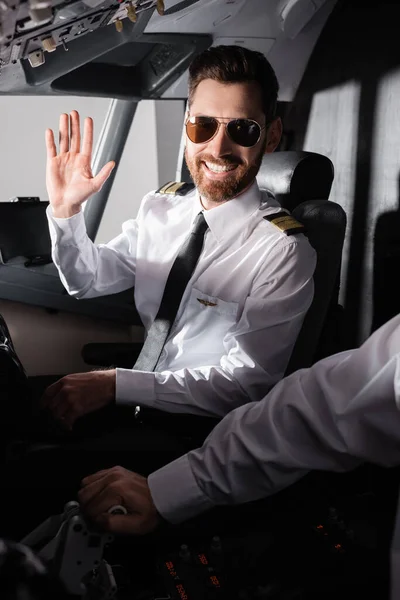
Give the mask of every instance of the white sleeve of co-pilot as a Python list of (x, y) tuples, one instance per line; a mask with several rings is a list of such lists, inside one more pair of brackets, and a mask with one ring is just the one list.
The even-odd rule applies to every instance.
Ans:
[(237, 409), (224, 418), (212, 432), (201, 448), (191, 452), (150, 475), (149, 482), (152, 497), (160, 514), (172, 522), (181, 522), (215, 505), (236, 504), (266, 497), (290, 485), (311, 470), (344, 471), (351, 469), (366, 461), (388, 467), (400, 465), (400, 315), (374, 333), (360, 349), (347, 351), (322, 360), (311, 368), (298, 371), (277, 384), (263, 400)]
[(116, 400), (118, 404), (139, 404), (172, 413), (189, 413), (206, 416), (223, 417), (234, 408), (250, 402), (260, 400), (283, 376), (304, 318), (313, 298), (313, 276), (316, 260), (314, 251), (303, 237), (297, 240), (288, 239), (269, 256), (255, 280), (251, 294), (246, 300), (242, 314), (237, 324), (228, 331), (223, 341), (225, 352), (218, 365), (195, 368), (186, 368), (176, 371), (148, 372), (117, 369)]
[(122, 233), (107, 244), (95, 245), (87, 235), (83, 210), (69, 218), (53, 218), (51, 205), (47, 211), (52, 248), (52, 259), (57, 268), (62, 282), (69, 294), (78, 298), (88, 298), (116, 293), (134, 286), (136, 267), (136, 252), (138, 225), (137, 220), (129, 220), (122, 225)]

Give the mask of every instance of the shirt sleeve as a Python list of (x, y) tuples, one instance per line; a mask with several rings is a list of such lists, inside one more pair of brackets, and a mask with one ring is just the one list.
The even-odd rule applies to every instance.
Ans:
[(347, 351), (322, 360), (311, 368), (298, 371), (280, 382), (261, 402), (253, 403), (235, 410), (223, 419), (209, 436), (202, 447), (191, 452), (150, 475), (149, 484), (153, 499), (160, 514), (169, 521), (177, 523), (192, 517), (212, 506), (241, 503), (266, 497), (290, 485), (311, 470), (342, 471), (350, 470), (366, 461), (388, 467), (400, 465), (400, 317), (398, 316), (380, 329), (359, 349)]
[(251, 294), (247, 297), (239, 321), (226, 333), (223, 343), (225, 350), (219, 364), (192, 368), (184, 368), (177, 371), (146, 372), (117, 369), (116, 399), (119, 404), (140, 404), (173, 413), (191, 413), (205, 416), (222, 417), (235, 408), (249, 402), (260, 400), (283, 376), (304, 318), (313, 298), (313, 276), (316, 260), (314, 251), (304, 238), (297, 240), (286, 240), (264, 259), (260, 257), (261, 266), (254, 280)]
[(78, 298), (88, 298), (116, 293), (128, 289), (134, 285), (136, 268), (136, 251), (138, 227), (138, 220), (129, 220), (122, 225), (122, 233), (107, 244), (95, 245), (88, 237), (82, 211), (69, 218), (56, 218), (52, 216), (51, 205), (47, 210), (52, 249), (52, 255), (53, 261), (57, 268), (62, 282), (69, 294)]

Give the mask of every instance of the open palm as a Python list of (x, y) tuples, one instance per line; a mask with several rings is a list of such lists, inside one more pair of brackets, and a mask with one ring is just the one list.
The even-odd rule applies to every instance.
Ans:
[(57, 152), (53, 131), (49, 129), (46, 132), (47, 162), (46, 177), (47, 189), (54, 216), (64, 218), (70, 217), (80, 211), (81, 204), (95, 193), (99, 191), (109, 176), (115, 164), (113, 161), (106, 164), (97, 175), (93, 176), (91, 166), (93, 139), (93, 122), (91, 118), (85, 118), (83, 138), (81, 143), (80, 126), (80, 119), (77, 111), (72, 111), (70, 116), (64, 114), (60, 116), (59, 133), (59, 152)]

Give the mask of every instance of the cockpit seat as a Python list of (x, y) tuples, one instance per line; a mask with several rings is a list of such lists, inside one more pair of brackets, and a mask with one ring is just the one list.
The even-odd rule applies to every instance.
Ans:
[(325, 355), (341, 350), (328, 340), (322, 340), (323, 331), (330, 313), (337, 306), (338, 300), (342, 252), (346, 226), (346, 214), (342, 207), (336, 203), (328, 200), (334, 176), (334, 167), (329, 158), (317, 153), (299, 151), (275, 152), (265, 155), (257, 179), (260, 189), (266, 190), (276, 198), (284, 208), (291, 211), (293, 216), (305, 226), (305, 232), (317, 255), (317, 261), (314, 277), (314, 298), (311, 306), (307, 313), (286, 371), (286, 376), (298, 369), (311, 366), (316, 358), (322, 358), (321, 346)]

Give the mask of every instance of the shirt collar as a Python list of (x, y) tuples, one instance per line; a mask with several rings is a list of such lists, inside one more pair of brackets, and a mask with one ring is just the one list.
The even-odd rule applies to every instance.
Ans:
[(209, 210), (205, 210), (201, 203), (199, 193), (197, 189), (194, 201), (193, 220), (198, 213), (202, 211), (210, 230), (219, 242), (236, 231), (243, 228), (243, 223), (254, 211), (258, 209), (261, 203), (261, 192), (255, 179), (248, 190), (236, 197), (220, 205)]

